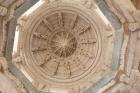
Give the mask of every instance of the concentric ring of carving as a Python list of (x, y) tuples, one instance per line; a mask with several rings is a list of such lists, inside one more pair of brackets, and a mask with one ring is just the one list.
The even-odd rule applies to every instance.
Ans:
[(71, 55), (75, 52), (77, 44), (77, 41), (74, 35), (67, 31), (61, 31), (56, 33), (55, 33), (51, 39), (50, 45), (53, 52), (60, 57), (67, 57)]
[(32, 41), (32, 45), (31, 45), (34, 58), (36, 61), (45, 72), (49, 77), (63, 80), (64, 79), (68, 79), (80, 77), (80, 79), (82, 75), (85, 76), (88, 74), (87, 72), (92, 70), (92, 68), (95, 62), (99, 47), (99, 43), (97, 37), (98, 37), (96, 32), (94, 28), (90, 25), (89, 21), (82, 16), (83, 15), (78, 15), (74, 12), (68, 11), (60, 11), (58, 12), (54, 12), (48, 16), (43, 17), (41, 22), (35, 27), (37, 27), (36, 31), (33, 32)]
[(97, 16), (95, 15), (91, 15), (80, 9), (76, 6), (75, 5), (67, 4), (67, 7), (66, 5), (61, 3), (58, 9), (56, 5), (55, 5), (45, 9), (38, 14), (34, 16), (31, 16), (34, 18), (30, 18), (30, 22), (27, 23), (30, 24), (25, 26), (27, 33), (25, 33), (25, 43), (24, 47), (25, 53), (23, 56), (25, 56), (27, 66), (27, 70), (32, 76), (30, 77), (36, 77), (36, 79), (40, 79), (46, 82), (47, 83), (53, 83), (53, 84), (57, 83), (58, 84), (67, 83), (71, 84), (76, 82), (75, 81), (79, 82), (84, 79), (89, 78), (94, 73), (94, 69), (96, 66), (100, 57), (101, 53), (101, 38), (100, 30), (93, 16)]

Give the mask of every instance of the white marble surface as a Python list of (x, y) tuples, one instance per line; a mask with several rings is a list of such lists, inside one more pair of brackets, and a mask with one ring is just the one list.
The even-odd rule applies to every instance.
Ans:
[(0, 92), (5, 93), (18, 93), (14, 87), (11, 81), (9, 80), (11, 79), (9, 79), (4, 75), (1, 73), (0, 74)]

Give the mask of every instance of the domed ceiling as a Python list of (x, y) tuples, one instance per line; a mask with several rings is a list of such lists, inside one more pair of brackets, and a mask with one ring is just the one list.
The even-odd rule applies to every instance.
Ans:
[(68, 88), (68, 89), (80, 87), (82, 89), (86, 89), (90, 87), (90, 86), (98, 81), (103, 77), (108, 74), (111, 68), (111, 63), (113, 44), (113, 38), (114, 40), (113, 33), (114, 33), (111, 27), (107, 26), (103, 20), (100, 16), (95, 10), (95, 8), (88, 8), (81, 4), (79, 4), (79, 1), (75, 2), (69, 1), (58, 1), (48, 4), (44, 4), (35, 11), (28, 17), (28, 21), (23, 26), (23, 30), (21, 40), (22, 43), (23, 41), (21, 53), (24, 59), (26, 65), (22, 67), (29, 73), (35, 82), (43, 82), (47, 87), (62, 88)]
[[(140, 72), (140, 53), (139, 49), (140, 45), (140, 10), (139, 6), (140, 4), (139, 0), (0, 0), (0, 80), (5, 80), (0, 83), (0, 92), (4, 92), (31, 93), (99, 93), (139, 93), (140, 89)], [(5, 87), (6, 83), (4, 82), (8, 82), (8, 88)], [(107, 18), (106, 20), (105, 15)]]
[(50, 89), (53, 88), (68, 89), (68, 91), (75, 91), (74, 93), (78, 92), (79, 90), (84, 91), (89, 88), (94, 84), (95, 84), (102, 79), (111, 72), (112, 57), (114, 42), (114, 32), (110, 25), (106, 24), (99, 14), (96, 10), (96, 6), (86, 7), (82, 1), (69, 1), (63, 0), (65, 1), (57, 1), (47, 4), (45, 3), (27, 17), (23, 16), (19, 21), (21, 21), (26, 18), (27, 21), (22, 24), (21, 29), (19, 42), (23, 42), (20, 45), (20, 54), (24, 61), (24, 65), (22, 66), (32, 79), (34, 83), (41, 83), (45, 85), (45, 87)]

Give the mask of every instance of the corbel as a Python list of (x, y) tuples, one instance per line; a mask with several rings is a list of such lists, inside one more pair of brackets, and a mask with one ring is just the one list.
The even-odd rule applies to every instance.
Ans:
[(140, 30), (140, 23), (136, 22), (132, 23), (129, 23), (128, 27), (131, 32), (132, 30), (132, 32)]

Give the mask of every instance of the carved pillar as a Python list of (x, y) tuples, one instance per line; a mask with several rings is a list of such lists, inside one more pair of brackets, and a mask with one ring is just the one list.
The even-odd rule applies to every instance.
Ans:
[(4, 51), (3, 46), (4, 37), (3, 34), (4, 36), (3, 29), (3, 19), (5, 15), (6, 17), (7, 12), (7, 8), (0, 5), (0, 44), (1, 42), (0, 47), (0, 56), (3, 56), (3, 49)]
[[(2, 36), (3, 38), (2, 31), (2, 16), (0, 16), (0, 42), (2, 42)], [(2, 46), (0, 44), (0, 56), (2, 56)]]
[(139, 46), (138, 39), (138, 34), (140, 30), (140, 24), (138, 23), (129, 23), (128, 27), (130, 31), (130, 35), (128, 47), (127, 51), (126, 60), (127, 65), (126, 69), (126, 73), (129, 77), (131, 73), (131, 71), (134, 67), (135, 63), (136, 64), (138, 65), (135, 60), (137, 60), (138, 57), (137, 56), (136, 52), (140, 51), (139, 50), (139, 47), (136, 46)]

